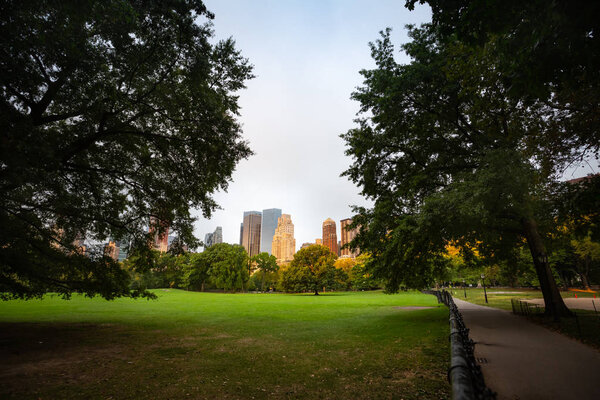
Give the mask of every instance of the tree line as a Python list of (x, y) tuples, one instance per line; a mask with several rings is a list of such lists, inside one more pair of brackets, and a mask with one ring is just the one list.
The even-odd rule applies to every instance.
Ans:
[(264, 252), (249, 258), (243, 246), (221, 243), (212, 246), (200, 253), (171, 254), (152, 250), (149, 257), (142, 259), (137, 255), (133, 255), (123, 262), (123, 269), (131, 275), (131, 290), (143, 290), (157, 288), (178, 288), (197, 291), (214, 290), (229, 292), (256, 291), (277, 291), (289, 293), (306, 292), (317, 294), (321, 291), (362, 290), (371, 290), (380, 288), (384, 285), (364, 269), (369, 256), (363, 255), (356, 259), (338, 258), (325, 246), (313, 245), (298, 251), (288, 265), (279, 266), (274, 256)]

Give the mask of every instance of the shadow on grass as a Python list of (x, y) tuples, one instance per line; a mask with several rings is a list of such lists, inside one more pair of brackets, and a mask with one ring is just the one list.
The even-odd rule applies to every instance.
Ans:
[(70, 353), (87, 346), (110, 342), (109, 338), (113, 338), (113, 341), (120, 341), (129, 336), (119, 326), (112, 324), (70, 323), (0, 323), (0, 359), (6, 360), (0, 368), (7, 366), (7, 361), (14, 357), (14, 362), (25, 362), (29, 356), (37, 358), (51, 355), (57, 353)]

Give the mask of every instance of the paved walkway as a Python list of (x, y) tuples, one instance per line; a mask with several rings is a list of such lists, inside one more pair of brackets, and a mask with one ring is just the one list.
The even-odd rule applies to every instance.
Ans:
[(600, 352), (578, 342), (530, 322), (525, 318), (514, 315), (507, 311), (476, 305), (454, 298), (455, 302), (462, 314), (472, 339), (476, 342), (475, 351), (476, 358), (485, 360), (480, 362), (487, 386), (498, 393), (498, 399), (522, 400), (537, 399), (600, 399)]
[[(597, 310), (600, 314), (600, 299), (588, 298), (564, 298), (565, 305), (570, 309), (590, 310), (592, 311)], [(524, 301), (542, 306), (544, 306), (544, 299), (524, 299), (521, 301)]]

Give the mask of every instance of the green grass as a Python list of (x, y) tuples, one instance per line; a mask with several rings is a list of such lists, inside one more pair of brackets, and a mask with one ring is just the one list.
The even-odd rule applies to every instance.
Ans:
[[(328, 293), (320, 296), (269, 294), (220, 294), (156, 290), (157, 301), (119, 299), (111, 302), (74, 296), (69, 302), (50, 295), (43, 300), (2, 302), (0, 308), (0, 398), (48, 399), (65, 398), (131, 399), (166, 398), (375, 398), (440, 399), (449, 397), (446, 370), (449, 358), (447, 308), (438, 306), (435, 297), (414, 292), (386, 296), (380, 292)], [(396, 306), (430, 306), (435, 308), (407, 311)]]

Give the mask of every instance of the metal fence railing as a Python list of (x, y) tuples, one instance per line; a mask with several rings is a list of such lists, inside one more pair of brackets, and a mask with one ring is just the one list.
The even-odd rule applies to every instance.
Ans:
[(512, 298), (511, 301), (512, 310), (513, 314), (528, 316), (537, 315), (542, 315), (544, 312), (544, 308), (539, 306), (539, 305), (523, 301), (518, 299)]
[(536, 322), (547, 326), (550, 325), (553, 329), (557, 329), (561, 332), (567, 335), (584, 341), (598, 344), (598, 335), (600, 332), (600, 315), (593, 300), (592, 301), (594, 308), (594, 313), (580, 310), (571, 310), (572, 316), (565, 318), (555, 318), (551, 320), (551, 317), (545, 317), (545, 308), (544, 306), (513, 298), (511, 301), (512, 310), (513, 314), (524, 316)]
[(436, 296), (439, 302), (448, 306), (450, 313), (449, 320), (450, 326), (451, 362), (448, 371), (448, 377), (449, 381), (452, 386), (452, 398), (455, 400), (481, 400), (496, 399), (496, 394), (488, 388), (485, 384), (481, 369), (476, 360), (474, 354), (475, 343), (469, 337), (469, 330), (466, 326), (460, 313), (450, 293), (444, 290), (440, 291), (436, 290), (434, 291), (423, 291), (423, 293), (431, 294)]

